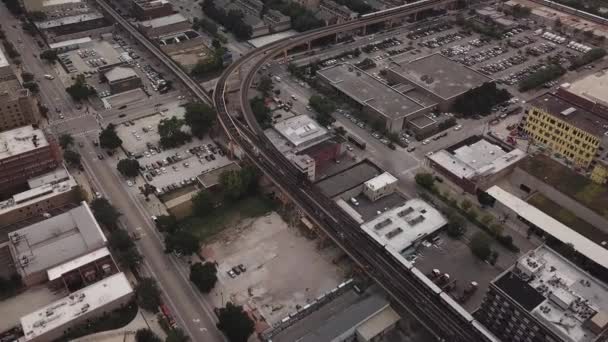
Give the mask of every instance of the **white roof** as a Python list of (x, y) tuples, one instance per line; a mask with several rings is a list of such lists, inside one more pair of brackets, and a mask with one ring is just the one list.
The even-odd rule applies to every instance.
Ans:
[(42, 130), (32, 128), (34, 127), (30, 125), (21, 127), (0, 133), (0, 160), (28, 152), (34, 150), (48, 146), (49, 144)]
[(58, 215), (23, 228), (9, 234), (11, 249), (16, 258), (17, 268), (24, 275), (45, 270), (100, 248), (106, 244), (107, 240), (86, 202), (82, 202), (80, 206)]
[(2, 67), (6, 67), (10, 65), (8, 61), (8, 60), (4, 54), (3, 50), (1, 48), (0, 50), (0, 68)]
[(109, 82), (113, 82), (125, 79), (132, 77), (137, 77), (137, 75), (133, 69), (131, 68), (126, 67), (122, 67), (118, 66), (120, 67), (116, 67), (105, 73), (105, 76), (108, 81)]
[(319, 142), (323, 140), (327, 137), (329, 137), (328, 131), (314, 120), (307, 115), (299, 115), (274, 124), (275, 131), (276, 130), (295, 147), (301, 147), (304, 145), (310, 146), (312, 142)]
[(590, 240), (533, 206), (504, 190), (498, 186), (494, 186), (487, 190), (488, 194), (523, 218), (557, 239), (565, 243), (571, 243), (575, 249), (577, 251), (605, 268), (608, 268), (608, 250)]
[(365, 186), (372, 190), (377, 190), (382, 188), (386, 186), (387, 185), (397, 182), (397, 178), (396, 178), (388, 172), (385, 172), (365, 182)]
[(67, 4), (75, 4), (80, 3), (83, 1), (81, 0), (44, 0), (42, 4), (42, 5), (46, 7), (49, 6), (53, 6)]
[(71, 16), (54, 19), (42, 22), (36, 23), (36, 26), (41, 29), (46, 29), (63, 26), (64, 25), (76, 24), (76, 23), (94, 20), (100, 19), (104, 18), (102, 14), (98, 12), (91, 12), (87, 13), (81, 14)]
[(509, 152), (503, 150), (500, 146), (496, 145), (485, 139), (481, 139), (469, 145), (462, 146), (458, 148), (451, 153), (446, 150), (441, 150), (436, 152), (428, 158), (453, 174), (460, 178), (469, 179), (473, 177), (494, 174), (524, 158), (526, 154), (517, 148)]
[(444, 226), (447, 222), (440, 212), (424, 201), (419, 199), (412, 199), (399, 206), (387, 211), (370, 221), (363, 224), (362, 229), (386, 248), (391, 248), (396, 252), (401, 253), (410, 247), (416, 242), (431, 234)]
[(157, 28), (187, 21), (187, 19), (181, 14), (178, 13), (170, 15), (140, 22), (141, 25), (147, 27)]
[(28, 184), (31, 189), (44, 185), (48, 184), (52, 184), (71, 178), (68, 172), (64, 166), (60, 166), (54, 170), (36, 177), (34, 177), (28, 180)]
[(79, 268), (94, 261), (98, 260), (111, 254), (106, 246), (99, 249), (54, 267), (47, 270), (47, 274), (49, 281), (51, 281), (60, 278), (62, 275)]
[(87, 43), (92, 41), (93, 40), (89, 37), (82, 37), (84, 38), (80, 38), (63, 41), (51, 44), (48, 46), (52, 49), (56, 49), (68, 46)]
[(25, 341), (29, 341), (48, 332), (63, 326), (87, 312), (93, 311), (105, 306), (132, 294), (133, 290), (125, 274), (121, 272), (113, 275), (89, 286), (77, 291), (66, 297), (25, 316), (20, 319), (24, 334)]

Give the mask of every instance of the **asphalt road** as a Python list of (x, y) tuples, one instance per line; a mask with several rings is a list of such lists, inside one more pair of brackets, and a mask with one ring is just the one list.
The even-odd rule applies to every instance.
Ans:
[(193, 341), (225, 341), (224, 337), (215, 326), (216, 321), (211, 307), (197, 289), (189, 282), (185, 264), (174, 257), (164, 253), (164, 247), (151, 219), (140, 202), (144, 196), (134, 194), (125, 186), (125, 182), (111, 165), (109, 159), (99, 160), (96, 155), (100, 153), (99, 148), (93, 147), (92, 140), (96, 135), (89, 135), (84, 138), (78, 138), (76, 142), (83, 142), (84, 147), (78, 149), (82, 157), (82, 161), (95, 189), (101, 192), (123, 215), (121, 220), (127, 230), (131, 231), (140, 226), (145, 233), (137, 243), (139, 249), (144, 258), (144, 270), (157, 279), (160, 287), (164, 293), (164, 298), (174, 314), (178, 323), (191, 337)]

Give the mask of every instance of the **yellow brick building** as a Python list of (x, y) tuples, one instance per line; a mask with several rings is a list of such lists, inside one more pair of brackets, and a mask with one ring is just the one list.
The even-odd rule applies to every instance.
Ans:
[(588, 169), (595, 157), (603, 136), (608, 126), (608, 121), (573, 104), (568, 102), (554, 94), (547, 93), (530, 101), (523, 127), (528, 134), (533, 143), (545, 146), (555, 153), (559, 154), (576, 165)]

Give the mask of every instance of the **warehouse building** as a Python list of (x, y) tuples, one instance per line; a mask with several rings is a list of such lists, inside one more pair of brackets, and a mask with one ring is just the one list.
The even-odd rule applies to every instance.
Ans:
[(162, 35), (166, 35), (171, 33), (180, 32), (191, 28), (192, 24), (181, 14), (177, 13), (171, 15), (160, 17), (145, 21), (143, 21), (138, 24), (140, 31), (144, 33), (147, 37), (151, 39), (155, 39)]
[(17, 270), (26, 285), (31, 286), (49, 281), (47, 270), (96, 250), (105, 246), (107, 241), (105, 236), (86, 202), (82, 202), (80, 206), (55, 216), (15, 231), (9, 234), (9, 246), (12, 257), (15, 261)]
[(0, 133), (0, 192), (6, 194), (27, 184), (27, 180), (55, 169), (60, 165), (61, 157), (59, 148), (54, 140), (48, 140), (44, 132), (39, 129), (34, 129), (31, 125), (14, 129)]
[(134, 292), (125, 274), (121, 272), (113, 275), (73, 293), (36, 311), (24, 316), (20, 320), (24, 335), (23, 341), (30, 342), (40, 342), (53, 341), (62, 337), (66, 331), (78, 325), (107, 314), (112, 311), (130, 304), (134, 296)]
[(115, 94), (138, 88), (142, 86), (142, 81), (136, 73), (132, 68), (122, 66), (118, 66), (105, 73), (104, 75), (109, 85), (111, 93)]
[(389, 132), (399, 132), (406, 128), (408, 121), (424, 116), (435, 109), (435, 104), (427, 106), (393, 87), (386, 84), (375, 77), (349, 64), (338, 64), (331, 67), (318, 71), (317, 74), (323, 85), (346, 96), (362, 109), (363, 113), (371, 122), (382, 121)]
[(111, 23), (104, 17), (104, 15), (98, 12), (87, 12), (47, 20), (35, 23), (39, 30), (43, 31), (50, 39), (50, 40), (54, 42), (56, 36), (71, 35), (80, 32), (98, 29), (104, 27), (110, 27)]
[(427, 157), (429, 161), (429, 166), (469, 193), (474, 194), (479, 190), (484, 190), (512, 171), (519, 161), (527, 155), (522, 151), (497, 140), (481, 136), (472, 136), (445, 149), (440, 150)]
[[(411, 87), (403, 94), (421, 92), (429, 98), (432, 102), (436, 103), (439, 110), (444, 111), (449, 111), (455, 100), (470, 90), (493, 80), (481, 73), (452, 60), (438, 53), (410, 61), (406, 60), (402, 61), (397, 60), (393, 61), (392, 67), (387, 70), (387, 79), (397, 87), (399, 85)], [(417, 98), (416, 94), (410, 97)]]
[(439, 211), (424, 201), (419, 199), (411, 199), (396, 207), (390, 209), (382, 213), (373, 219), (361, 225), (362, 229), (381, 245), (392, 250), (404, 255), (413, 252), (415, 249), (423, 240), (432, 238), (436, 234), (448, 223)]
[(171, 4), (168, 0), (132, 0), (132, 12), (135, 17), (139, 20), (149, 20), (155, 18), (172, 15), (173, 13), (173, 8)]
[[(608, 286), (548, 247), (543, 245), (519, 258), (515, 264), (500, 275), (492, 282), (481, 306), (475, 315), (479, 321), (500, 338), (506, 341), (522, 341), (539, 342), (554, 341), (577, 342), (589, 342), (598, 341), (598, 336), (608, 328)], [(608, 260), (608, 253), (604, 248), (601, 257)]]

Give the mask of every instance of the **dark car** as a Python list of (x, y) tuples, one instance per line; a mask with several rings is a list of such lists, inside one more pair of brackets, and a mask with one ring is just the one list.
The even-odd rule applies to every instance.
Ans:
[(126, 116), (126, 114), (122, 113), (120, 115), (119, 113), (119, 118), (122, 118)]
[(103, 160), (104, 158), (105, 157), (101, 154), (98, 154), (98, 158), (99, 160)]
[(127, 105), (123, 105), (118, 108), (120, 110), (127, 108)]
[(237, 275), (239, 275), (241, 272), (241, 270), (236, 266), (232, 268), (232, 271)]
[(243, 264), (239, 264), (237, 267), (240, 271), (244, 273), (245, 271), (246, 273), (246, 268)]

